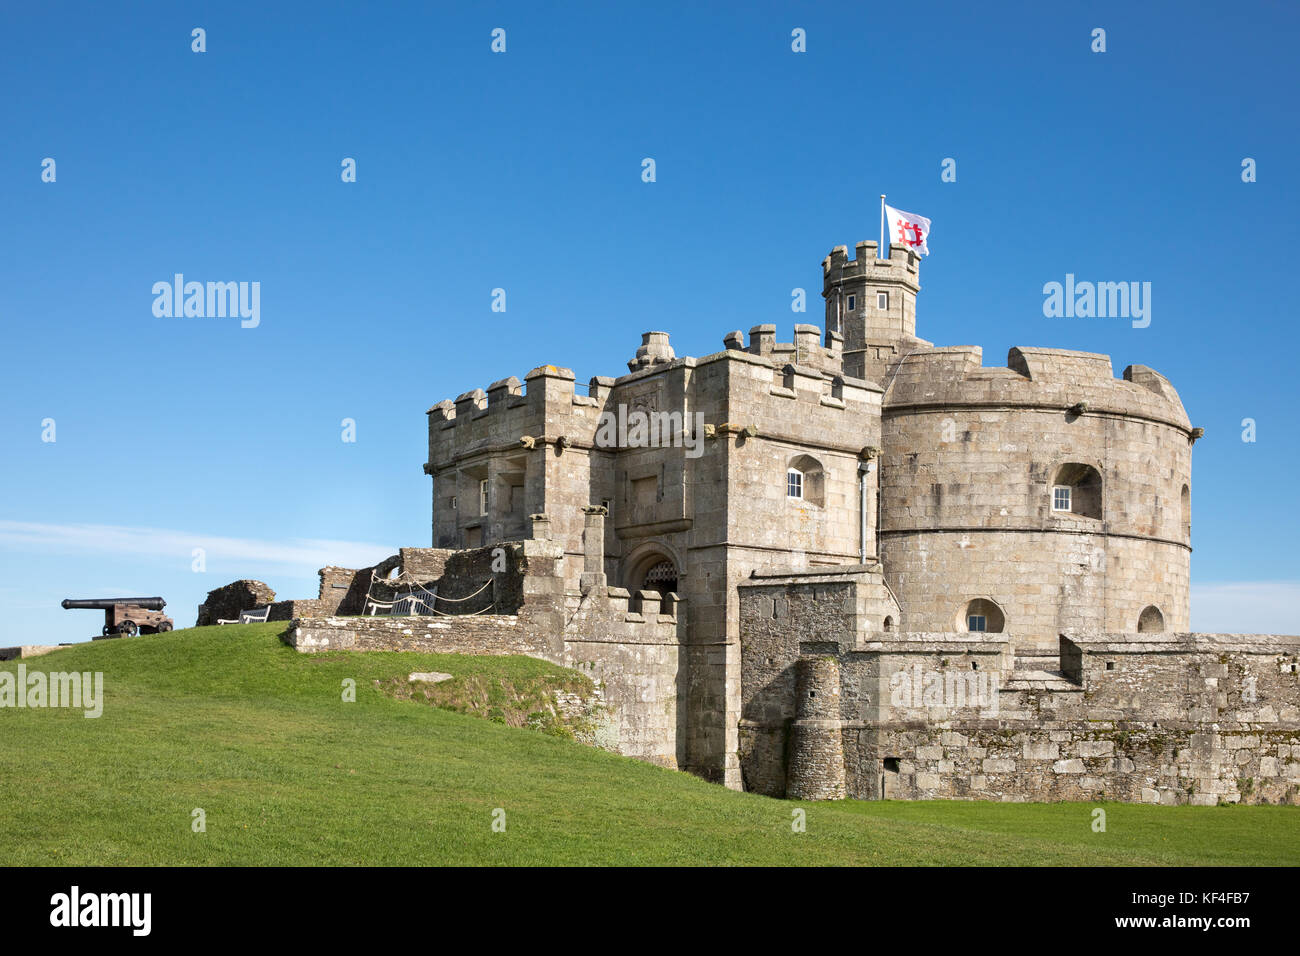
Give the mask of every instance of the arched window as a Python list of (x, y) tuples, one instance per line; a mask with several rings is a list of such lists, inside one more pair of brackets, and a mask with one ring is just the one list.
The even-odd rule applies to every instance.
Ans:
[(1184, 538), (1190, 540), (1190, 490), (1188, 484), (1183, 484), (1181, 490), (1180, 500), (1181, 508), (1181, 528)]
[(961, 612), (956, 623), (957, 630), (975, 633), (985, 632), (998, 633), (1003, 631), (1005, 624), (1005, 617), (1001, 609), (993, 601), (983, 598), (976, 598), (967, 603)]
[(1138, 633), (1159, 632), (1164, 632), (1164, 620), (1162, 612), (1153, 604), (1143, 609), (1138, 620), (1137, 629)]
[(1082, 463), (1065, 463), (1056, 470), (1051, 489), (1051, 511), (1055, 514), (1067, 513), (1085, 517), (1100, 519), (1102, 515), (1102, 479), (1096, 468)]
[(883, 624), (883, 630), (886, 632), (892, 632), (894, 629), (894, 622), (892, 616), (887, 615), (884, 619)]
[(786, 474), (786, 498), (797, 499), (821, 507), (825, 504), (825, 476), (820, 461), (808, 455), (797, 455), (788, 462)]

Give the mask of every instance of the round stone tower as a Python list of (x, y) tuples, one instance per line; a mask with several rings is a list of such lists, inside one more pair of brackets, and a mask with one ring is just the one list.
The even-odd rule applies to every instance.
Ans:
[(1015, 644), (1056, 648), (1059, 634), (1073, 632), (1188, 631), (1191, 446), (1196, 437), (1177, 394), (1166, 378), (1143, 366), (1131, 366), (1116, 380), (1108, 356), (1051, 349), (1012, 348), (1005, 368), (983, 367), (979, 347), (919, 349), (901, 359), (890, 380), (883, 403), (880, 484), (880, 551), (888, 580), (902, 606), (901, 630), (1008, 632)]
[(842, 735), (840, 676), (838, 661), (828, 657), (805, 657), (798, 660), (795, 666), (796, 694), (796, 719), (792, 727), (787, 775), (786, 796), (791, 799), (818, 800), (844, 799), (846, 795), (846, 779)]

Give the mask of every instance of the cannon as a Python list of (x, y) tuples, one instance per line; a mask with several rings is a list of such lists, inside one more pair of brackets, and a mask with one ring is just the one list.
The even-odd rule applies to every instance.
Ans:
[(167, 602), (160, 597), (134, 598), (88, 599), (83, 600), (65, 599), (62, 603), (63, 609), (91, 609), (104, 610), (105, 622), (102, 632), (102, 637), (121, 636), (133, 636), (140, 633), (163, 633), (173, 630), (174, 620), (161, 613)]

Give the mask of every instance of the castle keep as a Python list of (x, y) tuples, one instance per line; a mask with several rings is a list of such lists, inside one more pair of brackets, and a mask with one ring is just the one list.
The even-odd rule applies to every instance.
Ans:
[[(1189, 634), (1191, 454), (1198, 437), (1172, 384), (1148, 366), (1131, 365), (1116, 379), (1107, 355), (1013, 347), (1004, 366), (985, 366), (979, 347), (936, 347), (915, 335), (920, 261), (899, 244), (882, 260), (874, 242), (862, 242), (853, 259), (839, 246), (822, 263), (825, 326), (797, 325), (785, 343), (771, 324), (725, 335), (720, 352), (697, 358), (676, 356), (665, 332), (646, 332), (623, 374), (578, 385), (571, 370), (549, 364), (435, 404), (428, 412), (433, 547), (405, 549), (374, 569), (324, 568), (319, 599), (272, 604), (271, 617), (294, 620), (287, 639), (303, 651), (342, 647), (531, 654), (586, 671), (604, 687), (603, 743), (621, 752), (767, 795), (815, 798), (1121, 799), (1165, 803), (1296, 802), (1300, 778), (1300, 637)], [(251, 581), (209, 601), (271, 601)]]

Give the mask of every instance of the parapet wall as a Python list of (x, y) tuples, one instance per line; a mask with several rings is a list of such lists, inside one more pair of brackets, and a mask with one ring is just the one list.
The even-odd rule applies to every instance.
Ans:
[(1011, 348), (1006, 367), (983, 366), (980, 346), (921, 348), (902, 358), (888, 384), (884, 400), (886, 415), (916, 407), (977, 406), (1045, 407), (1065, 411), (1082, 402), (1087, 406), (1085, 414), (1112, 414), (1161, 422), (1190, 433), (1191, 425), (1176, 391), (1166, 378), (1144, 365), (1128, 366), (1120, 380), (1114, 377), (1109, 356), (1068, 350), (1022, 347)]

